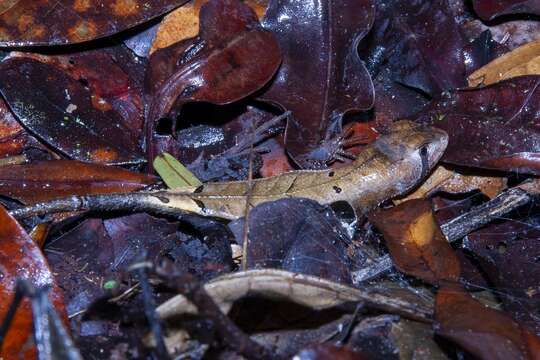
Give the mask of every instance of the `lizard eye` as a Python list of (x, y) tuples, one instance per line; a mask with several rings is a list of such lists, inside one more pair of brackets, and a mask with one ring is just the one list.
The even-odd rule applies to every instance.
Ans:
[(420, 150), (420, 156), (422, 157), (426, 157), (428, 154), (428, 150), (427, 145), (423, 145), (420, 149), (419, 152)]

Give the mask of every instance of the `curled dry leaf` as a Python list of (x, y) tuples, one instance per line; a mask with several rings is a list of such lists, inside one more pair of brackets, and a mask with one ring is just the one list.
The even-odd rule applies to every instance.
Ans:
[[(155, 52), (151, 57), (147, 73), (147, 89), (150, 101), (146, 132), (148, 160), (152, 162), (158, 151), (168, 151), (174, 155), (175, 151), (167, 148), (171, 138), (176, 136), (176, 118), (182, 105), (190, 101), (202, 101), (222, 105), (236, 101), (251, 94), (266, 84), (275, 73), (281, 61), (281, 55), (277, 41), (271, 33), (262, 29), (253, 10), (239, 0), (211, 0), (201, 7), (200, 16), (201, 28), (198, 37), (180, 42)], [(162, 120), (169, 117), (169, 121)]]
[(442, 281), (458, 281), (460, 274), (460, 266), (458, 258), (442, 233), (434, 217), (430, 201), (417, 199), (408, 201), (390, 209), (377, 211), (369, 215), (370, 220), (383, 233), (388, 249), (396, 267), (401, 271), (409, 275), (415, 276), (432, 284), (437, 284)]
[(129, 171), (121, 168), (69, 160), (54, 160), (21, 165), (13, 165), (3, 166), (0, 172), (0, 195), (8, 196), (19, 200), (25, 203), (34, 203), (72, 195), (84, 195), (135, 191), (156, 182), (157, 178), (153, 176)]
[[(149, 53), (151, 54), (159, 49), (167, 47), (183, 40), (197, 36), (199, 32), (199, 13), (202, 5), (208, 2), (208, 0), (191, 0), (186, 4), (166, 15), (159, 25)], [(244, 2), (251, 7), (256, 13), (260, 20), (266, 11), (267, 0), (248, 0)]]
[(454, 285), (441, 288), (437, 293), (435, 314), (436, 322), (435, 329), (436, 333), (457, 343), (480, 359), (489, 360), (496, 360), (519, 359), (535, 360), (540, 358), (540, 340), (533, 332), (517, 323), (507, 314), (487, 307), (471, 297), (460, 285)]
[(120, 113), (108, 107), (101, 108), (99, 103), (94, 103), (90, 89), (63, 71), (51, 65), (29, 58), (14, 57), (4, 60), (0, 65), (1, 76), (0, 81), (0, 91), (18, 120), (38, 137), (60, 152), (76, 160), (113, 164), (139, 163), (143, 160), (137, 139), (132, 137), (129, 129), (124, 124)]
[(283, 0), (275, 0), (270, 3), (262, 25), (273, 32), (277, 37), (284, 56), (283, 63), (269, 88), (261, 95), (262, 99), (292, 112), (292, 116), (288, 121), (285, 136), (285, 147), (292, 158), (301, 168), (318, 168), (325, 167), (327, 162), (334, 159), (337, 151), (341, 150), (342, 120), (344, 114), (351, 111), (366, 110), (372, 107), (374, 100), (374, 88), (369, 74), (358, 54), (358, 44), (369, 31), (374, 21), (374, 7), (371, 0), (343, 0), (333, 1), (303, 0), (299, 1)]
[(469, 75), (468, 80), (469, 86), (474, 87), (481, 85), (489, 85), (499, 81), (519, 76), (532, 75), (540, 75), (540, 41), (534, 41), (521, 46), (495, 59)]
[(83, 0), (62, 0), (58, 1), (46, 0), (39, 1), (31, 0), (8, 0), (0, 3), (0, 46), (16, 46), (53, 45), (77, 43), (111, 35), (127, 29), (163, 14), (183, 4), (187, 0), (154, 0), (150, 1), (134, 0), (89, 1)]
[(449, 145), (441, 161), (458, 165), (533, 174), (540, 174), (540, 134), (536, 120), (540, 105), (537, 100), (540, 95), (540, 76), (524, 76), (506, 80), (481, 88), (458, 90), (443, 94), (432, 101), (431, 105), (417, 115), (417, 121), (435, 126), (446, 131), (449, 136)]
[(540, 15), (540, 3), (536, 0), (473, 0), (473, 6), (476, 13), (484, 20), (491, 20), (498, 16), (512, 14), (529, 14)]
[[(231, 308), (234, 302), (248, 296), (261, 297), (272, 300), (282, 300), (292, 302), (316, 310), (328, 309), (347, 302), (356, 301), (364, 302), (367, 306), (381, 310), (400, 314), (406, 317), (425, 322), (430, 320), (431, 310), (422, 304), (414, 304), (409, 302), (396, 293), (386, 294), (374, 289), (359, 289), (336, 283), (316, 277), (272, 269), (264, 270), (250, 270), (221, 276), (206, 283), (204, 288), (223, 312), (227, 313)], [(182, 314), (196, 314), (198, 310), (182, 295), (178, 295), (164, 303), (156, 309), (163, 321)]]
[[(0, 205), (0, 273), (2, 277), (0, 284), (0, 296), (3, 300), (0, 304), (0, 321), (4, 319), (14, 295), (16, 280), (20, 278), (26, 279), (36, 286), (51, 286), (50, 296), (52, 303), (62, 318), (67, 322), (67, 317), (62, 292), (56, 284), (52, 273), (40, 249), (19, 224)], [(18, 309), (4, 340), (0, 355), (3, 359), (26, 359), (35, 357), (35, 348), (29, 344), (32, 337), (32, 312), (29, 299), (24, 299)]]
[(501, 176), (475, 175), (459, 172), (459, 170), (446, 168), (444, 165), (438, 165), (428, 178), (423, 182), (421, 186), (408, 196), (394, 201), (399, 204), (408, 200), (425, 198), (437, 192), (460, 193), (466, 193), (471, 191), (478, 190), (490, 198), (494, 197), (506, 188), (506, 178)]

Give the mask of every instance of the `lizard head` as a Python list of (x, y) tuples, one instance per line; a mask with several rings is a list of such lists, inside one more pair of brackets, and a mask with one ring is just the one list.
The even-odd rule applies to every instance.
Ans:
[(434, 167), (443, 154), (448, 144), (448, 136), (446, 132), (437, 128), (420, 124), (406, 120), (401, 120), (392, 124), (387, 134), (380, 137), (375, 141), (374, 146), (392, 160), (397, 161), (405, 159), (411, 159), (418, 160), (422, 167), (422, 177)]

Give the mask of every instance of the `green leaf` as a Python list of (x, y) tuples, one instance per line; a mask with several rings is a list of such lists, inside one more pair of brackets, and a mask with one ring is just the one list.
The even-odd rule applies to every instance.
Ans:
[(199, 187), (203, 183), (193, 175), (190, 171), (171, 155), (165, 152), (155, 158), (153, 162), (153, 167), (170, 189), (174, 189), (191, 186)]

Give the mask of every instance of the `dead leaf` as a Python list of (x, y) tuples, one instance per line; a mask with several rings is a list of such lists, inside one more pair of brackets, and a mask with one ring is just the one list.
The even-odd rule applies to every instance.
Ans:
[[(336, 283), (316, 277), (272, 269), (250, 270), (221, 276), (206, 283), (204, 288), (224, 313), (228, 313), (234, 302), (246, 296), (260, 296), (267, 299), (289, 301), (316, 310), (327, 309), (349, 301), (364, 301), (368, 306), (392, 312), (396, 311), (407, 317), (422, 321), (429, 319), (432, 310), (420, 304), (413, 305), (396, 294), (389, 295), (368, 289), (359, 289)], [(164, 303), (157, 308), (158, 315), (164, 320), (183, 314), (196, 314), (198, 310), (182, 295), (178, 295)]]
[[(167, 47), (173, 44), (196, 36), (199, 32), (199, 14), (201, 6), (209, 1), (207, 0), (192, 0), (173, 11), (164, 18), (159, 25), (149, 53), (151, 54), (159, 49)], [(260, 20), (266, 11), (267, 0), (247, 0), (244, 2), (255, 11)]]
[(85, 195), (134, 191), (156, 182), (157, 178), (150, 175), (133, 172), (120, 168), (96, 164), (92, 164), (69, 160), (54, 160), (22, 165), (11, 165), (3, 166), (0, 172), (0, 194), (14, 198), (29, 204), (72, 195)]
[(300, 168), (317, 168), (326, 167), (327, 163), (335, 159), (336, 151), (341, 150), (339, 140), (342, 135), (342, 120), (344, 115), (351, 112), (370, 109), (374, 102), (374, 88), (369, 74), (358, 54), (359, 43), (367, 34), (373, 24), (375, 13), (371, 0), (343, 0), (331, 2), (321, 2), (317, 0), (292, 1), (288, 0), (271, 1), (263, 21), (263, 26), (275, 34), (283, 53), (283, 62), (277, 74), (269, 87), (259, 98), (292, 112), (292, 117), (288, 120), (285, 135), (285, 144), (287, 152)]
[(528, 329), (515, 322), (511, 317), (503, 312), (495, 310), (484, 305), (474, 299), (459, 285), (442, 287), (437, 293), (435, 316), (437, 323), (435, 327), (436, 333), (457, 343), (480, 359), (491, 360), (523, 359), (532, 360), (540, 359), (540, 339)]
[[(26, 279), (36, 286), (52, 286), (50, 293), (51, 301), (67, 325), (67, 317), (62, 292), (56, 283), (52, 273), (40, 249), (19, 224), (0, 205), (0, 273), (2, 277), (0, 284), (0, 296), (2, 300), (0, 304), (0, 321), (4, 318), (14, 294), (16, 279), (21, 278)], [(29, 299), (24, 299), (18, 309), (4, 340), (0, 355), (3, 359), (27, 359), (35, 357), (35, 349), (31, 343), (32, 339), (32, 312)]]
[(1, 76), (0, 81), (0, 90), (14, 114), (23, 125), (43, 141), (60, 152), (76, 160), (113, 164), (141, 163), (143, 160), (138, 141), (123, 122), (120, 112), (99, 102), (93, 102), (93, 94), (88, 87), (65, 72), (49, 64), (29, 58), (14, 57), (4, 60), (0, 65)]
[(0, 5), (0, 46), (17, 46), (54, 45), (78, 43), (111, 35), (127, 29), (165, 13), (183, 4), (187, 0), (154, 0), (150, 1), (134, 0), (110, 0), (106, 1), (70, 0), (61, 0), (57, 1), (47, 0), (4, 0)]
[(495, 59), (474, 72), (468, 78), (469, 87), (474, 87), (482, 85), (489, 85), (507, 79), (519, 76), (532, 75), (540, 75), (540, 41), (534, 41), (521, 46)]
[(275, 36), (262, 28), (253, 10), (239, 0), (211, 0), (202, 6), (200, 14), (201, 30), (197, 37), (179, 42), (155, 52), (150, 58), (146, 80), (149, 105), (146, 134), (148, 160), (152, 162), (158, 152), (166, 151), (174, 155), (174, 144), (170, 139), (176, 137), (177, 118), (183, 105), (188, 102), (208, 102), (213, 104), (224, 105), (242, 99), (264, 86), (274, 75), (281, 61), (281, 53)]
[(369, 219), (383, 234), (392, 259), (399, 270), (409, 275), (415, 276), (432, 284), (437, 284), (442, 281), (458, 281), (460, 274), (460, 266), (458, 258), (442, 233), (434, 217), (431, 202), (418, 199), (408, 201), (387, 210), (379, 210), (369, 215)]

